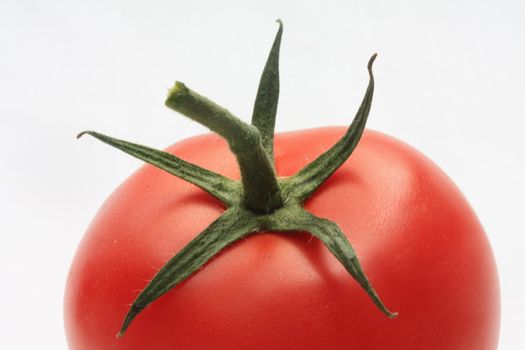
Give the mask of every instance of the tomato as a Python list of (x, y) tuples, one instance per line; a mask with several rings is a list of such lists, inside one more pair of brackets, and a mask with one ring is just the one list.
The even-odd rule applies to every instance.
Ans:
[[(188, 279), (153, 303), (138, 316), (124, 337), (118, 340), (115, 336), (131, 303), (161, 266), (225, 210), (222, 204), (198, 188), (150, 165), (145, 165), (117, 189), (100, 210), (78, 248), (68, 279), (65, 303), (66, 332), (70, 349), (387, 349), (497, 349), (499, 314), (498, 282), (494, 260), (485, 234), (477, 218), (457, 188), (441, 170), (421, 154), (400, 141), (377, 132), (367, 131), (353, 154), (319, 189), (305, 204), (305, 208), (316, 215), (337, 222), (354, 247), (369, 278), (384, 301), (400, 314), (392, 321), (378, 311), (366, 294), (322, 244), (308, 233), (289, 233), (261, 232), (230, 246)], [(291, 176), (340, 138), (346, 129), (333, 127), (279, 134), (275, 138), (275, 164), (279, 177)], [(183, 141), (169, 148), (171, 153), (232, 178), (239, 178), (238, 166), (226, 143), (215, 135), (205, 135)]]
[(377, 132), (364, 132), (374, 93), (373, 55), (368, 63), (369, 85), (350, 128), (325, 128), (274, 135), (279, 88), (278, 57), (283, 27), (281, 22), (261, 78), (250, 125), (178, 81), (169, 92), (165, 105), (216, 132), (177, 143), (165, 152), (90, 131), (84, 133), (151, 164), (143, 167), (118, 188), (100, 210), (81, 243), (70, 270), (65, 297), (65, 326), (71, 350), (141, 349), (251, 349), (360, 349), (493, 350), (497, 346), (499, 322), (499, 292), (495, 263), (484, 231), (469, 205), (451, 181), (427, 158), (403, 143)]

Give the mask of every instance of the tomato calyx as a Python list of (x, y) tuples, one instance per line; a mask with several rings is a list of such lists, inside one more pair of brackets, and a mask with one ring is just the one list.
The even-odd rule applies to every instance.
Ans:
[(131, 306), (117, 335), (122, 337), (135, 317), (147, 306), (194, 273), (227, 246), (242, 238), (258, 232), (267, 231), (288, 233), (306, 231), (321, 240), (324, 244), (365, 291), (382, 312), (390, 318), (396, 317), (397, 313), (390, 312), (381, 300), (368, 280), (350, 243), (337, 224), (329, 220), (315, 216), (304, 209), (303, 204), (327, 178), (331, 176), (349, 157), (357, 145), (363, 133), (370, 110), (374, 88), (372, 68), (376, 55), (372, 56), (368, 62), (369, 82), (365, 95), (354, 119), (347, 131), (337, 143), (293, 176), (282, 179), (277, 177), (274, 166), (273, 138), (279, 91), (279, 51), (283, 28), (282, 22), (278, 20), (279, 28), (261, 78), (254, 107), (251, 124), (247, 124), (226, 110), (177, 81), (170, 91), (165, 105), (204, 125), (224, 138), (235, 155), (241, 171), (241, 181), (235, 181), (186, 161), (166, 152), (104, 135), (94, 131), (83, 131), (78, 137), (88, 134), (108, 144), (197, 186), (224, 203), (227, 208), (219, 217), (167, 262), (140, 293)]

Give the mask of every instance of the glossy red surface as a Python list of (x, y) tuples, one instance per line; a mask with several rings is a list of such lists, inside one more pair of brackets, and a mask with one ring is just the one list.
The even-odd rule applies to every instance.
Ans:
[[(457, 188), (436, 165), (407, 145), (380, 133), (367, 131), (352, 157), (306, 203), (307, 210), (338, 223), (356, 250), (365, 272), (388, 307), (400, 316), (391, 321), (377, 309), (365, 293), (321, 243), (306, 233), (283, 234), (261, 233), (236, 243), (224, 251), (189, 279), (155, 302), (138, 316), (121, 340), (115, 337), (131, 302), (162, 265), (221, 213), (223, 206), (199, 189), (151, 166), (143, 166), (115, 191), (100, 210), (78, 248), (68, 279), (65, 298), (65, 324), (69, 347), (74, 350), (113, 349), (251, 349), (331, 349), (360, 349), (493, 350), (497, 348), (499, 325), (499, 294), (497, 274), (491, 249), (479, 221)], [(326, 128), (281, 134), (276, 137), (276, 165), (279, 176), (290, 176), (332, 145), (344, 132), (345, 128)], [(233, 178), (239, 177), (236, 161), (222, 140), (211, 134), (182, 141), (168, 149), (180, 157)]]

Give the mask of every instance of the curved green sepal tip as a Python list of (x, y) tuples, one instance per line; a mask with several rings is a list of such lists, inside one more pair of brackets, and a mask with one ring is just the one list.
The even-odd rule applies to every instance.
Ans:
[(279, 57), (280, 47), (283, 30), (283, 26), (282, 21), (278, 19), (279, 27), (261, 77), (254, 106), (252, 117), (252, 125), (256, 127), (261, 134), (262, 139), (262, 143), (273, 164), (274, 160), (273, 144), (274, 142), (274, 131), (279, 95)]
[(303, 202), (342, 165), (349, 157), (357, 146), (364, 131), (370, 110), (373, 97), (374, 87), (374, 79), (372, 66), (378, 54), (373, 54), (368, 62), (369, 82), (365, 95), (353, 121), (347, 131), (339, 141), (329, 149), (286, 181), (283, 185), (284, 196), (289, 196), (297, 199), (298, 201)]
[(236, 182), (216, 173), (185, 161), (169, 153), (126, 141), (114, 138), (94, 131), (83, 131), (77, 135), (77, 139), (87, 134), (103, 142), (124, 152), (159, 168), (165, 171), (197, 186), (229, 206), (233, 205), (240, 200), (239, 187)]
[(250, 233), (254, 232), (258, 226), (258, 222), (252, 219), (254, 215), (250, 212), (238, 207), (234, 207), (226, 211), (171, 259), (166, 263), (156, 275), (142, 291), (133, 303), (124, 321), (119, 334), (124, 334), (133, 319), (148, 305), (173, 288), (203, 266), (212, 258), (227, 246)]
[(399, 314), (390, 311), (381, 300), (366, 276), (354, 250), (350, 243), (337, 224), (329, 220), (320, 218), (312, 214), (297, 206), (294, 210), (290, 210), (290, 214), (283, 220), (275, 220), (270, 230), (281, 231), (303, 231), (308, 232), (323, 242), (324, 244), (366, 292), (379, 309), (390, 318), (395, 318)]

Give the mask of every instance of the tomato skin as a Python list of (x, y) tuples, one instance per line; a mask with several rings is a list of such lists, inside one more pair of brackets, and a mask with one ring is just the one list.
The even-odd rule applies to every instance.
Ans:
[[(320, 242), (307, 233), (258, 233), (229, 247), (182, 284), (153, 303), (138, 316), (122, 339), (115, 337), (129, 307), (139, 292), (165, 262), (221, 214), (225, 206), (196, 187), (149, 165), (145, 165), (120, 186), (108, 199), (91, 224), (78, 249), (69, 274), (65, 298), (65, 328), (70, 349), (196, 349), (388, 349), (492, 350), (497, 348), (499, 328), (499, 291), (496, 267), (488, 241), (478, 220), (461, 193), (440, 169), (421, 154), (403, 143), (380, 133), (367, 131), (353, 155), (305, 204), (307, 210), (338, 223), (355, 248), (364, 270), (384, 302), (391, 310), (399, 312), (399, 317), (391, 320), (381, 313), (343, 267)], [(276, 168), (279, 176), (291, 176), (332, 145), (347, 128), (324, 128), (275, 135)], [(239, 178), (238, 167), (225, 142), (215, 135), (204, 135), (175, 144), (168, 150), (182, 158), (235, 179)]]

